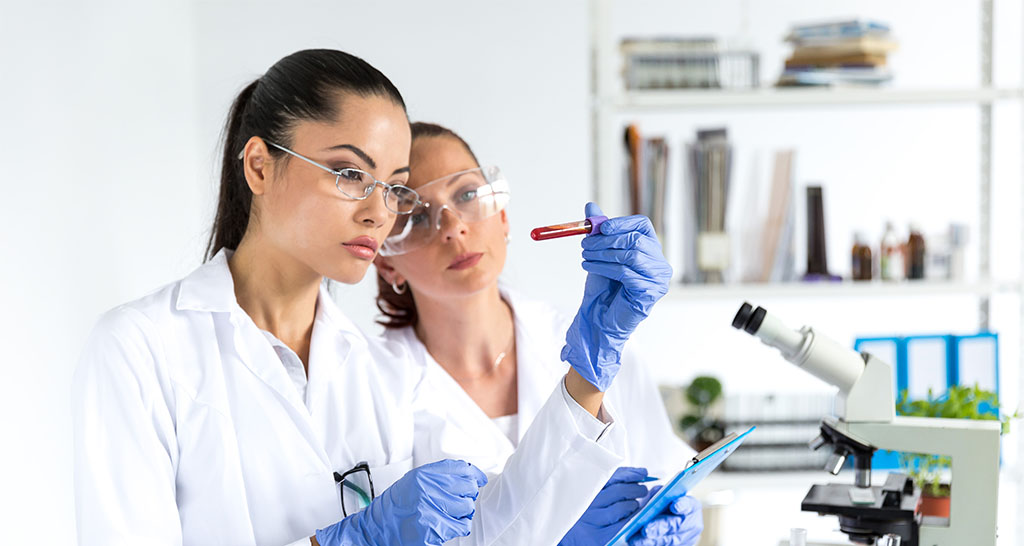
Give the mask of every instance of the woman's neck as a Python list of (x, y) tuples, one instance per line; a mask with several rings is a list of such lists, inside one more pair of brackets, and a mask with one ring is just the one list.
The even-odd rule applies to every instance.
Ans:
[[(514, 356), (507, 354), (512, 351), (514, 343), (514, 330), (513, 313), (509, 305), (502, 299), (496, 283), (491, 288), (466, 297), (450, 298), (415, 297), (418, 319), (415, 332), (432, 356), (458, 381), (465, 386), (463, 379), (470, 380), (482, 379), (492, 375), (505, 360), (513, 361)], [(495, 363), (501, 353), (507, 353), (499, 362)]]
[(245, 311), (258, 327), (271, 333), (296, 352), (304, 364), (308, 363), (309, 347), (321, 277), (290, 257), (277, 252), (269, 245), (259, 243), (247, 235), (228, 262), (233, 279), (235, 295), (239, 306)]

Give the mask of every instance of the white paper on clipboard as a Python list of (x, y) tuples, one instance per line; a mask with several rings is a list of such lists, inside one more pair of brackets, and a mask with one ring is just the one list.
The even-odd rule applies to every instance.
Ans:
[(744, 440), (756, 427), (752, 427), (741, 434), (733, 434), (693, 457), (693, 464), (679, 473), (670, 481), (641, 508), (605, 546), (626, 546), (630, 538), (652, 519), (662, 513), (675, 500), (683, 496), (721, 464)]

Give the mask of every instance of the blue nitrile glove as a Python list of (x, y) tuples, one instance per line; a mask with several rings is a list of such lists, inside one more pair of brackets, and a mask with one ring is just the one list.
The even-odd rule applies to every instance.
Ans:
[(366, 508), (329, 527), (316, 531), (317, 542), (322, 546), (368, 546), (384, 544), (405, 545), (440, 545), (448, 540), (469, 535), (471, 527), (471, 520), (475, 512), (474, 503), (479, 494), (479, 489), (487, 483), (487, 478), (479, 469), (467, 462), (448, 459), (414, 468), (388, 488)]
[(631, 546), (693, 546), (697, 544), (703, 529), (702, 504), (691, 496), (687, 495), (677, 499), (667, 508), (665, 512), (655, 517), (648, 523), (627, 542)]
[[(578, 373), (601, 391), (608, 390), (620, 366), (620, 357), (624, 344), (641, 321), (646, 318), (654, 304), (667, 293), (673, 270), (662, 254), (662, 249), (648, 218), (637, 215), (608, 219), (599, 225), (600, 233), (586, 236), (582, 242), (584, 262), (581, 267), (588, 272), (582, 303), (566, 335), (566, 343), (561, 352), (561, 359), (568, 362)], [(595, 203), (587, 203), (585, 212), (588, 217), (604, 215)]]
[(605, 545), (640, 508), (640, 500), (648, 495), (648, 487), (637, 483), (647, 477), (648, 471), (643, 468), (619, 467), (581, 517), (560, 542), (558, 546), (580, 546)]

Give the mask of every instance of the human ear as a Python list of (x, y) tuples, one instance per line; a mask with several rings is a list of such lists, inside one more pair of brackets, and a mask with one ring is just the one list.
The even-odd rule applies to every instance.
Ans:
[(247, 184), (254, 195), (263, 195), (266, 191), (269, 172), (269, 165), (272, 161), (266, 144), (262, 138), (254, 136), (249, 139), (244, 147), (243, 168)]
[(405, 283), (405, 279), (391, 264), (388, 258), (378, 255), (373, 262), (381, 277), (387, 282), (394, 285), (400, 285)]

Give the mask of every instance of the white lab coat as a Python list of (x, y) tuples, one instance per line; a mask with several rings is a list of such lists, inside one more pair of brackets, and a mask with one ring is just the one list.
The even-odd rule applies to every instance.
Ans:
[[(424, 390), (432, 394), (434, 408), (433, 412), (417, 414), (417, 430), (441, 430), (444, 434), (434, 434), (429, 442), (417, 442), (414, 448), (417, 460), (427, 461), (448, 458), (463, 458), (487, 472), (499, 472), (516, 448), (510, 440), (457, 383), (430, 355), (411, 327), (386, 330), (384, 337), (405, 346), (417, 364), (425, 369)], [(622, 366), (607, 394), (604, 404), (615, 414), (617, 426), (625, 426), (627, 438), (625, 465), (647, 467), (651, 475), (667, 480), (681, 470), (695, 452), (675, 435), (668, 419), (660, 394), (645, 365), (634, 356), (627, 343)], [(518, 401), (518, 433), (520, 441), (530, 425), (535, 423), (538, 411), (553, 386), (557, 384), (568, 370), (568, 364), (560, 360), (560, 353), (571, 318), (566, 317), (544, 302), (526, 300), (514, 291), (501, 285), (502, 298), (513, 308), (516, 342)]]
[[(365, 337), (336, 307), (325, 289), (320, 292), (311, 340), (306, 400), (302, 400), (269, 340), (236, 303), (226, 252), (221, 252), (186, 278), (103, 315), (89, 340), (76, 373), (73, 398), (75, 441), (75, 494), (80, 545), (101, 544), (221, 545), (306, 543), (313, 531), (342, 519), (339, 491), (332, 474), (367, 460), (378, 494), (412, 468), (430, 461), (416, 459), (413, 445), (443, 431), (415, 432), (422, 376), (400, 346)], [(621, 427), (611, 426), (598, 442), (584, 434), (595, 425), (582, 418), (561, 387), (545, 403), (543, 422), (510, 460), (508, 474), (496, 476), (480, 494), (471, 535), (454, 544), (524, 544), (554, 544), (574, 522), (621, 461), (625, 444)]]

